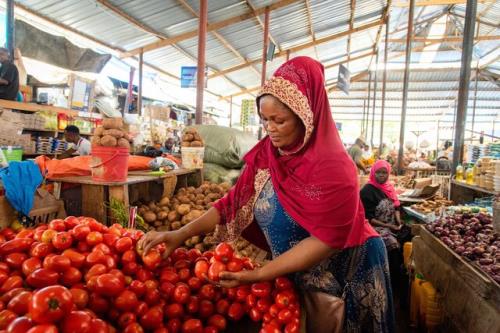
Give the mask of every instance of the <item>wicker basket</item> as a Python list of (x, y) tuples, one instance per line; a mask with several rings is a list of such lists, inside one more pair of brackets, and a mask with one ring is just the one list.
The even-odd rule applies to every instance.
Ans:
[(39, 208), (31, 210), (29, 216), (32, 220), (32, 225), (44, 224), (49, 223), (52, 219), (65, 218), (66, 214), (64, 207), (64, 203), (62, 201), (58, 201), (56, 204), (48, 207)]
[(163, 196), (161, 197), (165, 197), (165, 196), (171, 199), (175, 191), (177, 183), (177, 176), (175, 175), (171, 175), (163, 179), (163, 188), (164, 186), (163, 192)]

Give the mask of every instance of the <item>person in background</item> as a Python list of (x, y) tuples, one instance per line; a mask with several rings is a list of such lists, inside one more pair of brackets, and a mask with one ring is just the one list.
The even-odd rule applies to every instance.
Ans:
[(165, 142), (163, 147), (161, 147), (161, 149), (162, 153), (167, 154), (173, 154), (175, 146), (174, 148), (175, 143), (174, 138), (167, 138), (167, 140)]
[(365, 141), (362, 137), (358, 137), (360, 138), (357, 138), (354, 144), (348, 149), (348, 153), (351, 158), (355, 163), (357, 168), (365, 174), (369, 173), (368, 172), (364, 164), (363, 163), (363, 150), (365, 145), (366, 145)]
[(65, 157), (69, 157), (75, 153), (77, 153), (82, 156), (90, 155), (91, 151), (91, 145), (90, 141), (80, 136), (80, 132), (78, 126), (70, 125), (65, 128), (64, 135), (66, 141), (71, 144), (70, 148), (64, 152)]
[(9, 50), (5, 48), (0, 48), (0, 61), (1, 65), (0, 72), (0, 99), (11, 100), (17, 100), (19, 89), (19, 73), (17, 68), (11, 61)]

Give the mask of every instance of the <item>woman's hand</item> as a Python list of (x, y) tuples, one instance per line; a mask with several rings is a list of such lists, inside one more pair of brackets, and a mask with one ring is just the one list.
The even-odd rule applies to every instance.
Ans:
[(152, 249), (152, 248), (161, 243), (165, 243), (166, 249), (163, 254), (163, 258), (166, 258), (177, 248), (185, 241), (185, 237), (181, 233), (177, 231), (168, 231), (164, 232), (150, 231), (143, 236), (139, 241), (139, 248), (143, 249), (145, 255)]
[(248, 284), (260, 281), (259, 272), (259, 268), (252, 270), (248, 270), (237, 272), (221, 272), (219, 277), (220, 279), (219, 285), (225, 288), (231, 288), (239, 286), (239, 285)]
[(402, 229), (402, 225), (400, 224), (398, 225), (389, 225), (390, 229), (393, 231), (400, 231)]

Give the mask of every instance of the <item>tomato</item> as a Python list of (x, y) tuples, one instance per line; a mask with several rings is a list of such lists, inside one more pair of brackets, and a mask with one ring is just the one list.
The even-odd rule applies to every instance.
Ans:
[(8, 265), (4, 262), (0, 261), (0, 271), (7, 273), (11, 270), (10, 269)]
[(190, 294), (190, 290), (188, 286), (184, 283), (178, 283), (175, 288), (173, 293), (173, 297), (174, 301), (178, 303), (183, 304), (187, 303), (189, 300)]
[(89, 269), (85, 276), (85, 280), (88, 281), (91, 277), (101, 275), (107, 272), (107, 267), (102, 264), (95, 264)]
[(207, 284), (202, 286), (199, 292), (200, 298), (210, 300), (214, 298), (216, 293), (214, 285), (210, 284)]
[(88, 306), (91, 310), (97, 313), (106, 313), (109, 309), (109, 303), (105, 298), (100, 295), (96, 293), (91, 293), (89, 297)]
[(22, 265), (22, 271), (25, 276), (29, 276), (33, 271), (42, 267), (42, 264), (40, 259), (36, 257), (31, 257), (23, 262)]
[(234, 257), (233, 256), (232, 260), (227, 263), (226, 267), (228, 272), (238, 272), (242, 270), (243, 270), (243, 262), (241, 259)]
[(275, 297), (275, 304), (280, 308), (286, 308), (290, 305), (289, 304), (293, 302), (294, 298), (294, 296), (292, 292), (282, 291), (283, 292), (279, 292)]
[(292, 283), (288, 278), (284, 277), (279, 277), (275, 279), (275, 286), (278, 290), (282, 291), (283, 290), (291, 289), (293, 288), (293, 284)]
[(29, 305), (29, 314), (34, 321), (41, 324), (57, 322), (70, 312), (73, 306), (72, 295), (70, 291), (64, 287), (59, 285), (55, 285), (46, 287), (35, 292)]
[(124, 263), (134, 262), (134, 264), (137, 260), (137, 256), (136, 253), (132, 250), (128, 250), (123, 253), (121, 257), (121, 262)]
[(110, 247), (103, 243), (98, 243), (100, 244), (95, 245), (92, 251), (97, 251), (97, 250), (101, 251), (104, 255), (110, 255), (112, 252), (110, 248)]
[[(145, 267), (150, 270), (153, 270), (158, 267), (161, 262), (161, 256), (160, 254), (157, 250), (153, 249), (149, 251), (147, 255), (143, 255), (142, 258)], [(123, 238), (121, 239), (125, 239), (127, 238)]]
[(275, 325), (269, 324), (264, 324), (262, 328), (259, 333), (281, 333), (280, 329), (278, 329)]
[(130, 283), (129, 288), (132, 291), (139, 297), (140, 297), (145, 294), (146, 290), (146, 288), (143, 282), (136, 280), (135, 280)]
[(32, 320), (28, 317), (24, 316), (23, 317), (19, 317), (12, 321), (8, 326), (6, 332), (9, 333), (23, 333), (27, 332), (30, 328), (32, 328), (34, 324)]
[(69, 267), (63, 274), (62, 272), (61, 280), (62, 284), (69, 287), (74, 285), (82, 280), (82, 273), (78, 269), (74, 267)]
[(153, 332), (154, 333), (169, 333), (168, 329), (164, 327), (158, 327), (160, 328), (156, 328)]
[(3, 310), (1, 311), (0, 312), (0, 329), (6, 329), (12, 321), (14, 321), (17, 317), (16, 313), (12, 312), (14, 311), (7, 310)]
[(247, 297), (250, 293), (247, 286), (239, 286), (238, 288), (237, 286), (236, 296), (235, 300), (242, 303), (246, 302), (246, 299)]
[(116, 262), (116, 261), (112, 255), (106, 255), (105, 258), (105, 264), (108, 269), (112, 269), (117, 267)]
[(88, 225), (91, 230), (94, 231), (99, 231), (99, 232), (104, 230), (104, 226), (96, 220), (94, 218), (88, 217), (84, 217), (81, 221), (82, 224)]
[(255, 308), (251, 308), (248, 313), (251, 320), (257, 322), (262, 321), (263, 316), (264, 315)]
[(299, 333), (300, 331), (300, 325), (296, 323), (290, 323), (286, 325), (284, 331), (286, 333)]
[(199, 306), (199, 310), (198, 312), (200, 317), (203, 318), (209, 318), (214, 312), (215, 308), (212, 302), (208, 300), (201, 300)]
[(97, 318), (93, 318), (91, 322), (91, 326), (90, 331), (93, 333), (111, 333), (109, 329), (107, 323), (102, 320)]
[(85, 240), (87, 236), (91, 231), (89, 227), (89, 226), (81, 224), (76, 226), (72, 229), (72, 233), (76, 240), (82, 241)]
[(89, 300), (89, 296), (87, 292), (83, 289), (79, 288), (71, 288), (70, 291), (72, 295), (73, 301), (74, 303), (78, 309), (84, 309), (86, 306)]
[(179, 247), (172, 252), (171, 257), (174, 262), (176, 262), (180, 260), (184, 260), (188, 259), (187, 253), (187, 249), (180, 247)]
[(186, 283), (191, 276), (191, 272), (189, 268), (183, 268), (178, 271), (179, 278), (180, 280)]
[(142, 301), (139, 301), (135, 309), (134, 314), (135, 312), (137, 316), (141, 316), (147, 312), (148, 308), (148, 307), (146, 303)]
[(214, 257), (215, 257), (217, 261), (219, 261), (223, 263), (227, 263), (232, 259), (234, 254), (234, 250), (230, 244), (226, 243), (220, 243), (215, 249), (214, 253)]
[(140, 322), (143, 327), (147, 329), (153, 329), (161, 325), (161, 324), (163, 320), (163, 311), (161, 307), (159, 306), (155, 306), (151, 308), (140, 318)]
[(131, 238), (129, 237), (122, 237), (117, 240), (114, 245), (115, 249), (120, 253), (130, 250), (133, 248), (133, 242)]
[(260, 282), (256, 283), (251, 284), (251, 293), (260, 298), (262, 298), (269, 297), (271, 293), (271, 289), (272, 289), (271, 283), (267, 282)]
[(168, 304), (165, 308), (165, 313), (167, 317), (171, 319), (176, 318), (180, 318), (183, 316), (184, 312), (182, 305), (175, 303), (171, 303), (173, 304)]
[(72, 311), (65, 317), (63, 321), (61, 326), (62, 330), (62, 333), (91, 333), (91, 326), (92, 318), (87, 312), (81, 311)]
[(222, 300), (217, 301), (216, 306), (216, 311), (217, 313), (222, 315), (226, 315), (230, 305), (229, 301), (225, 299), (220, 299)]
[(104, 264), (106, 261), (106, 257), (104, 253), (102, 251), (98, 250), (94, 250), (89, 254), (87, 255), (86, 259), (86, 263), (89, 267), (90, 266), (101, 263), (102, 264)]
[(197, 319), (189, 319), (183, 323), (182, 328), (182, 333), (203, 333), (203, 326), (201, 321)]
[(2, 294), (0, 297), (0, 302), (4, 305), (9, 303), (11, 299), (20, 293), (25, 291), (29, 291), (27, 289), (19, 287), (17, 287), (7, 292)]
[(278, 314), (277, 318), (280, 323), (286, 324), (290, 322), (293, 316), (292, 312), (288, 309), (282, 309)]
[(7, 278), (0, 288), (0, 293), (5, 293), (16, 288), (19, 288), (23, 286), (23, 279), (19, 276), (11, 276)]
[(48, 223), (48, 228), (59, 232), (66, 231), (66, 226), (63, 219), (55, 219)]
[(11, 299), (7, 305), (7, 309), (12, 311), (15, 313), (20, 316), (24, 315), (28, 312), (29, 308), (29, 303), (31, 302), (32, 294), (31, 292), (27, 291), (22, 291)]
[(182, 325), (181, 321), (177, 318), (172, 319), (168, 320), (167, 325), (166, 325), (169, 332), (170, 333), (177, 333), (181, 331)]
[(227, 324), (226, 320), (222, 315), (218, 314), (215, 314), (211, 316), (208, 321), (208, 325), (212, 326), (216, 328), (221, 331), (224, 331), (226, 328)]
[(94, 246), (102, 242), (103, 240), (103, 236), (100, 232), (96, 231), (91, 231), (86, 237), (86, 241), (90, 246)]
[(256, 307), (259, 312), (264, 313), (268, 311), (271, 306), (271, 300), (267, 298), (262, 298), (264, 299), (259, 299), (256, 304)]
[(56, 250), (63, 250), (67, 249), (72, 246), (73, 239), (70, 232), (60, 232), (56, 234), (52, 240), (52, 244)]
[(229, 308), (228, 311), (227, 315), (230, 319), (234, 321), (238, 321), (242, 318), (244, 314), (244, 310), (242, 305), (239, 303), (232, 303)]
[(138, 304), (138, 300), (137, 296), (134, 292), (127, 290), (123, 290), (115, 300), (114, 304), (118, 310), (125, 312), (126, 311), (133, 311), (137, 305)]
[(72, 266), (76, 268), (81, 268), (86, 259), (85, 255), (82, 254), (78, 252), (73, 249), (68, 249), (63, 251), (62, 255), (66, 257), (70, 260)]
[(226, 271), (226, 267), (222, 262), (216, 261), (215, 262), (211, 264), (208, 270), (208, 278), (213, 281), (219, 281), (220, 278), (219, 277), (220, 273)]
[(172, 297), (175, 287), (175, 285), (169, 282), (162, 282), (160, 286), (160, 291), (163, 296), (167, 299), (169, 299)]
[(157, 303), (160, 300), (161, 296), (159, 290), (154, 290), (150, 291), (147, 291), (144, 297), (144, 301), (149, 305), (153, 305)]
[(189, 250), (188, 250), (186, 254), (188, 260), (192, 262), (193, 262), (197, 261), (195, 260), (202, 256), (202, 254), (200, 250), (194, 248)]
[(57, 284), (59, 278), (59, 274), (51, 269), (41, 268), (34, 271), (27, 277), (26, 282), (31, 286), (37, 288), (41, 288)]
[(203, 331), (203, 333), (217, 333), (219, 332), (218, 329), (212, 326), (206, 326)]
[(84, 241), (80, 241), (77, 243), (76, 250), (80, 253), (85, 254), (89, 252), (92, 248), (91, 246)]
[(17, 238), (8, 241), (4, 243), (0, 244), (0, 255), (5, 255), (16, 252), (25, 252), (29, 250), (31, 246), (31, 244), (35, 241), (31, 238)]
[(16, 253), (11, 253), (5, 256), (4, 260), (9, 266), (15, 270), (19, 269), (22, 267), (22, 263), (28, 258), (27, 254), (23, 253), (15, 252)]
[(123, 333), (144, 333), (144, 331), (142, 327), (137, 323), (132, 323), (125, 327), (125, 328), (123, 331)]
[(129, 325), (136, 322), (136, 316), (134, 313), (130, 312), (125, 312), (120, 315), (118, 320), (117, 322), (120, 327), (123, 328)]
[(270, 306), (269, 310), (269, 314), (274, 318), (276, 318), (278, 315), (280, 311), (280, 307), (276, 304), (274, 304)]
[(144, 282), (153, 278), (153, 273), (150, 271), (145, 269), (139, 268), (136, 273), (136, 278), (141, 281)]
[(163, 269), (160, 275), (160, 281), (163, 282), (169, 282), (173, 284), (179, 283), (180, 279), (177, 273), (173, 271)]
[(191, 290), (195, 291), (199, 290), (202, 286), (203, 284), (202, 280), (196, 277), (191, 277), (187, 282), (187, 283)]
[(44, 260), (43, 267), (61, 273), (67, 270), (71, 267), (71, 261), (68, 257), (61, 255), (55, 255), (48, 257)]
[(0, 271), (0, 286), (8, 279), (9, 275), (10, 274), (6, 271)]
[(100, 294), (106, 296), (116, 296), (123, 291), (125, 287), (124, 282), (118, 277), (112, 274), (103, 274), (99, 276), (98, 275), (97, 280), (96, 291)]

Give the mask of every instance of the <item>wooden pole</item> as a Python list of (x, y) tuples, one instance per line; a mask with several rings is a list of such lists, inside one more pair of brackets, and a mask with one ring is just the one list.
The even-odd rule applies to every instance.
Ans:
[[(382, 154), (383, 142), (384, 123), (385, 113), (385, 102), (386, 94), (387, 72), (388, 50), (389, 43), (385, 41), (384, 50), (384, 55), (383, 76), (382, 80), (381, 113), (380, 135), (379, 158)], [(388, 7), (387, 17), (386, 19), (385, 36), (386, 40), (389, 39), (389, 35), (390, 33), (389, 29), (390, 21), (390, 12)]]
[(374, 138), (374, 131), (375, 125), (374, 127), (376, 108), (377, 93), (378, 77), (378, 68), (379, 56), (379, 52), (378, 48), (377, 48), (375, 64), (376, 64), (374, 88), (373, 95), (373, 100), (372, 121), (371, 128), (370, 147), (373, 148), (374, 146), (373, 140)]
[(143, 81), (143, 53), (142, 51), (139, 55), (139, 75), (138, 82), (139, 80), (138, 91), (137, 109), (139, 117), (140, 115), (141, 117), (143, 113), (142, 110), (142, 101)]
[(206, 38), (207, 31), (208, 9), (208, 0), (200, 0), (200, 15), (199, 19), (198, 40), (198, 52), (197, 75), (197, 84), (196, 105), (195, 124), (202, 124), (203, 114), (203, 99), (205, 84), (205, 68), (206, 64), (205, 60)]
[(265, 12), (264, 30), (263, 41), (262, 66), (261, 64), (261, 86), (263, 86), (265, 82), (266, 78), (267, 60), (267, 55), (269, 36), (269, 18), (270, 12), (269, 7), (266, 7)]
[(12, 62), (14, 60), (15, 38), (15, 27), (14, 8), (14, 4), (15, 6), (14, 0), (7, 0), (6, 17), (6, 47), (9, 51)]
[(372, 73), (370, 70), (369, 74), (368, 87), (368, 96), (366, 108), (366, 118), (365, 133), (362, 133), (363, 136), (366, 141), (368, 138), (368, 131), (369, 119), (370, 111), (371, 91)]

